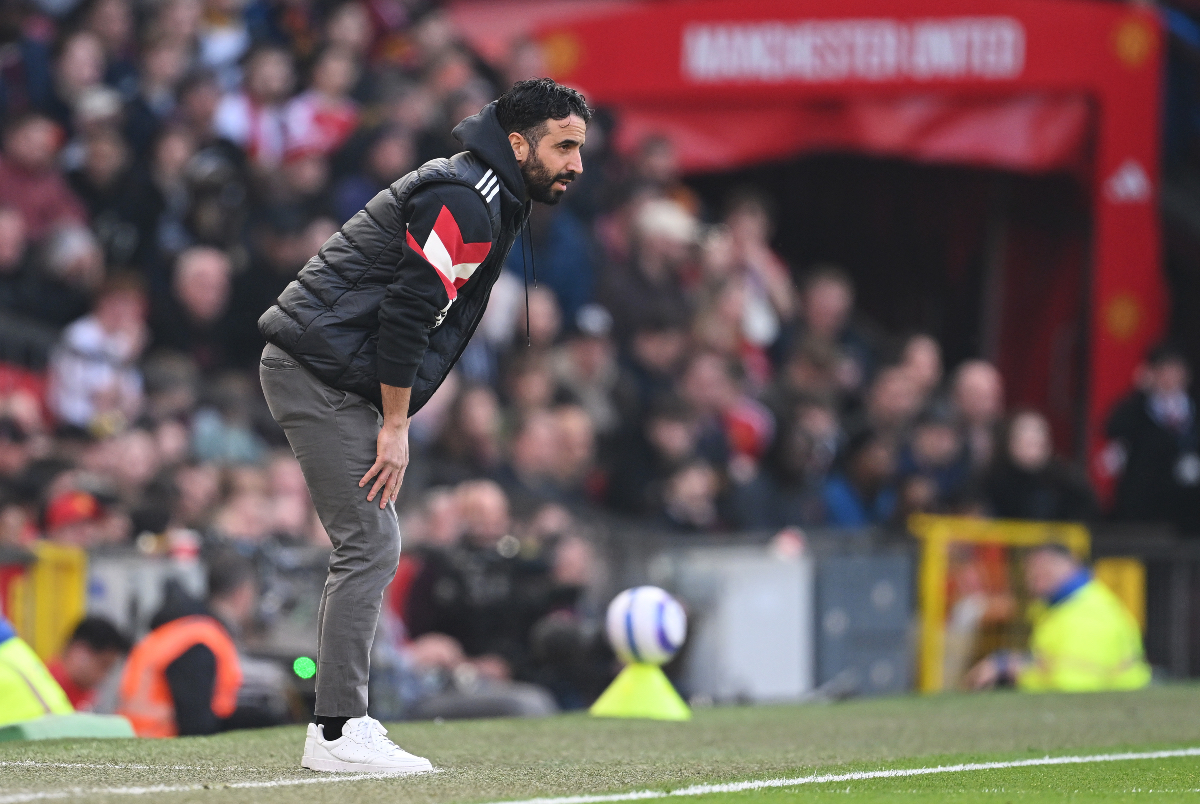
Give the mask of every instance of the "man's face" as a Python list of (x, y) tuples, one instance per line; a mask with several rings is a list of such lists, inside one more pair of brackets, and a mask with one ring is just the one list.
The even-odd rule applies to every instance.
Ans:
[[(518, 134), (509, 136), (525, 182), (528, 195), (535, 201), (552, 206), (558, 202), (570, 182), (583, 172), (580, 150), (586, 138), (586, 123), (575, 114), (559, 120), (551, 119), (546, 122), (546, 131), (534, 146)], [(520, 141), (513, 141), (513, 137), (519, 137)]]
[(64, 651), (62, 659), (66, 673), (74, 683), (83, 689), (90, 690), (102, 682), (120, 658), (120, 654), (114, 650), (96, 651), (84, 643), (72, 642)]
[(1078, 565), (1069, 557), (1047, 550), (1036, 550), (1028, 556), (1025, 563), (1025, 577), (1028, 590), (1034, 596), (1045, 599), (1051, 595), (1078, 570)]

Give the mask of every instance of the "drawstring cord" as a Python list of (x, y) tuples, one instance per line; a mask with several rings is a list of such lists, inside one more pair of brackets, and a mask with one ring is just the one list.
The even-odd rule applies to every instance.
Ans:
[[(527, 337), (527, 346), (531, 346), (530, 304), (529, 303), (529, 281), (526, 260), (526, 241), (529, 229), (528, 218), (525, 223), (524, 229), (521, 234), (521, 246), (522, 262), (525, 296), (526, 327)], [(535, 285), (536, 288), (536, 267), (534, 267)], [(532, 244), (530, 244), (531, 259), (532, 261)]]

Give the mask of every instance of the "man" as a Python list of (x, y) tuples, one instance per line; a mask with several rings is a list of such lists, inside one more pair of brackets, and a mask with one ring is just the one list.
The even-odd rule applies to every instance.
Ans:
[(400, 543), (394, 503), (409, 460), (408, 420), (433, 394), (461, 354), (483, 314), (490, 290), (534, 200), (553, 205), (582, 170), (580, 154), (591, 112), (581, 94), (547, 79), (523, 81), (453, 131), (466, 150), (449, 159), (433, 159), (380, 193), (326, 242), (258, 324), (268, 343), (259, 368), (265, 397), (302, 467), (315, 506), (334, 547), (318, 616), (318, 665), (314, 724), (309, 727), (301, 765), (315, 770), (425, 772), (433, 766), (392, 744), (380, 724), (366, 715), (369, 656), (384, 590), (396, 572)]
[(1170, 522), (1186, 534), (1200, 533), (1200, 423), (1197, 419), (1195, 403), (1188, 393), (1190, 378), (1189, 366), (1182, 353), (1170, 346), (1158, 346), (1149, 353), (1140, 371), (1140, 387), (1119, 403), (1113, 411), (1107, 425), (1107, 433), (1111, 441), (1104, 454), (1107, 466), (1118, 475), (1113, 515), (1119, 520), (1141, 522)]
[(0, 616), (0, 727), (53, 714), (70, 714), (73, 709), (66, 695), (30, 646), (18, 636), (12, 626), (4, 617)]
[(48, 665), (49, 671), (62, 688), (76, 711), (87, 711), (92, 708), (99, 687), (120, 659), (129, 653), (131, 647), (128, 639), (109, 621), (100, 617), (87, 617), (77, 625), (60, 656)]
[(1044, 602), (1045, 607), (1035, 621), (1027, 655), (999, 652), (984, 659), (967, 675), (966, 682), (971, 689), (983, 689), (1005, 681), (1025, 691), (1058, 691), (1077, 692), (1138, 689), (1150, 683), (1151, 671), (1145, 661), (1139, 628), (1132, 615), (1108, 588), (1094, 579), (1063, 545), (1047, 544), (1033, 549), (1025, 561), (1026, 588)]
[(238, 699), (243, 679), (241, 663), (230, 631), (237, 632), (251, 620), (257, 601), (257, 583), (253, 564), (237, 553), (227, 553), (209, 562), (207, 606), (201, 606), (187, 598), (170, 600), (151, 622), (153, 629), (131, 652), (122, 677), (118, 712), (129, 719), (139, 737), (163, 737), (211, 734), (234, 728), (276, 724), (239, 708)]

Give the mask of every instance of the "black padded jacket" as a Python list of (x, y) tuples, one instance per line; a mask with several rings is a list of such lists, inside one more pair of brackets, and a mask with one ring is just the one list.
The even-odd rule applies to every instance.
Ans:
[(260, 333), (331, 387), (361, 395), (382, 409), (380, 383), (412, 388), (409, 415), (420, 409), (449, 373), (478, 325), (494, 283), (531, 209), (520, 170), (503, 129), (496, 118), (494, 103), (458, 124), (453, 133), (466, 150), (450, 158), (431, 160), (382, 191), (330, 238), (259, 320)]

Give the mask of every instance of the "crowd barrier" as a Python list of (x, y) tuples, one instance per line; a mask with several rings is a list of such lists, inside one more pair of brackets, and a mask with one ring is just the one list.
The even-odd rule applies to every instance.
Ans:
[[(1080, 525), (921, 516), (910, 521), (911, 534), (880, 529), (816, 529), (782, 542), (765, 531), (712, 537), (668, 533), (626, 522), (595, 521), (592, 533), (605, 569), (603, 587), (592, 591), (591, 610), (597, 615), (617, 590), (646, 582), (665, 587), (685, 601), (691, 620), (691, 636), (672, 671), (691, 695), (718, 701), (766, 701), (952, 689), (973, 660), (995, 647), (1023, 647), (1028, 631), (1019, 562), (1023, 547), (1056, 540), (1092, 561), (1096, 577), (1113, 589), (1143, 627), (1149, 661), (1172, 677), (1196, 676), (1200, 642), (1200, 542), (1182, 539), (1161, 528), (1101, 526), (1091, 532)], [(131, 549), (96, 551), (91, 557), (76, 548), (39, 542), (27, 550), (0, 550), (0, 605), (17, 630), (44, 659), (56, 655), (73, 626), (85, 612), (104, 615), (135, 636), (143, 635), (172, 584), (191, 596), (203, 595), (204, 569), (200, 562), (142, 555)], [(254, 654), (288, 662), (315, 649), (313, 624), (328, 553), (314, 549), (270, 548), (255, 553), (264, 579), (261, 612), (266, 628), (255, 638)], [(987, 606), (1005, 610), (1006, 616), (987, 619)]]

